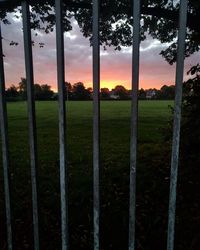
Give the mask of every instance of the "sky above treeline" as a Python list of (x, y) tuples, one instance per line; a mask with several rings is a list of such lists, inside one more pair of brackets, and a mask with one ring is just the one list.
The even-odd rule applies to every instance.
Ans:
[[(84, 38), (75, 20), (72, 23), (73, 30), (64, 34), (65, 42), (65, 80), (73, 84), (80, 81), (84, 83), (86, 87), (92, 87), (92, 49), (90, 46), (89, 39)], [(172, 85), (175, 81), (175, 65), (169, 65), (159, 53), (162, 49), (167, 48), (168, 44), (161, 44), (158, 40), (149, 38), (142, 42), (140, 46), (140, 88), (148, 89), (149, 88), (160, 88), (163, 84)], [(22, 20), (15, 18), (13, 14), (9, 14), (9, 18), (12, 24), (10, 25), (2, 25), (3, 48), (6, 85), (7, 87), (12, 84), (16, 84), (20, 82), (21, 77), (25, 77), (25, 69), (23, 43)], [(37, 37), (33, 31), (32, 38), (36, 44), (33, 47), (34, 77), (35, 83), (51, 85), (53, 90), (57, 90), (56, 55), (56, 50), (55, 31), (49, 34), (45, 34), (41, 32), (37, 32)], [(124, 85), (127, 89), (131, 89), (131, 71), (132, 51), (131, 47), (122, 48), (122, 51), (116, 51), (110, 46), (106, 51), (101, 47), (101, 87), (113, 88), (117, 85)], [(185, 79), (186, 73), (192, 65), (196, 64), (199, 60), (199, 53), (196, 53), (185, 60)], [(9, 46), (10, 41), (18, 42), (18, 46)], [(39, 43), (45, 43), (44, 47), (40, 48)]]

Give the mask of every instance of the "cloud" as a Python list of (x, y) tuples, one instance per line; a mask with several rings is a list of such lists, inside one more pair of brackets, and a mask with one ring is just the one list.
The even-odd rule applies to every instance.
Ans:
[[(72, 20), (73, 30), (64, 34), (65, 54), (65, 62), (66, 80), (72, 83), (82, 81), (88, 86), (92, 86), (92, 49), (88, 39), (84, 38), (75, 20)], [(170, 66), (159, 54), (162, 49), (167, 47), (170, 44), (161, 44), (157, 39), (156, 41), (149, 37), (140, 44), (140, 87), (146, 88), (151, 87), (159, 87), (164, 84), (174, 84), (175, 78), (175, 66)], [(15, 18), (12, 13), (8, 16), (12, 23), (11, 25), (2, 25), (3, 47), (5, 56), (4, 61), (6, 80), (7, 86), (14, 83), (15, 84), (19, 82), (21, 77), (25, 77), (25, 70), (22, 25), (22, 20)], [(55, 89), (57, 88), (56, 57), (56, 36), (55, 31), (49, 34), (45, 34), (42, 32), (32, 33), (32, 38), (35, 42), (33, 48), (34, 74), (35, 82), (40, 83), (46, 83), (51, 85)], [(121, 51), (116, 51), (111, 47), (105, 51), (102, 47), (101, 50), (101, 87), (107, 87), (111, 88), (118, 84), (123, 84), (129, 89), (131, 85), (132, 55), (132, 47), (123, 47)], [(185, 60), (185, 72), (193, 65), (198, 62), (198, 58), (199, 54), (198, 53)], [(17, 46), (9, 46), (9, 41), (15, 41), (20, 44)], [(43, 48), (38, 47), (41, 42), (45, 44)]]

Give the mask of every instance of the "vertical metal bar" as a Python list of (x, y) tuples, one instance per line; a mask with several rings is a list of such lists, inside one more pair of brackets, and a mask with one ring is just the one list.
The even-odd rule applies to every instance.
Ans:
[(65, 73), (64, 50), (64, 46), (63, 23), (62, 19), (63, 15), (63, 5), (62, 0), (55, 0), (56, 14), (56, 34), (57, 56), (57, 79), (58, 83), (59, 103), (59, 134), (60, 156), (60, 181), (61, 203), (61, 219), (62, 241), (62, 250), (69, 249), (68, 230), (68, 182), (67, 178), (66, 157), (66, 111), (64, 93)]
[(24, 42), (25, 64), (26, 73), (27, 87), (27, 102), (28, 106), (29, 128), (30, 151), (31, 168), (31, 172), (32, 194), (32, 199), (33, 219), (34, 241), (34, 249), (39, 250), (39, 231), (38, 208), (38, 194), (37, 171), (37, 149), (36, 126), (35, 109), (34, 96), (34, 84), (33, 69), (32, 46), (31, 36), (30, 17), (29, 5), (27, 1), (23, 0), (22, 3), (23, 28), (24, 38)]
[(100, 84), (100, 57), (99, 34), (99, 0), (93, 0), (93, 212), (94, 234), (94, 250), (100, 250), (99, 233), (100, 210), (100, 202), (99, 179), (99, 171), (100, 165), (99, 167), (100, 149), (100, 107), (99, 94)]
[(177, 175), (178, 173), (179, 154), (180, 134), (181, 113), (182, 95), (183, 72), (184, 70), (184, 61), (185, 43), (186, 33), (187, 11), (187, 0), (180, 0), (179, 21), (178, 45), (177, 57), (176, 74), (176, 90), (175, 103), (174, 114), (173, 135), (172, 154), (171, 161), (171, 165), (170, 188), (169, 206), (168, 225), (168, 229), (167, 250), (174, 250), (174, 244), (175, 222), (176, 198)]
[(11, 210), (10, 191), (9, 170), (9, 161), (8, 140), (7, 119), (7, 112), (5, 94), (5, 79), (4, 72), (3, 55), (2, 44), (1, 27), (1, 23), (0, 26), (0, 125), (1, 129), (2, 147), (3, 168), (4, 180), (5, 203), (6, 213), (7, 233), (8, 250), (12, 250), (13, 249), (12, 240), (12, 234), (11, 215)]
[(129, 250), (135, 250), (135, 221), (136, 199), (136, 175), (137, 153), (137, 143), (138, 109), (138, 97), (139, 75), (139, 57), (140, 35), (140, 0), (133, 0), (133, 43), (132, 66), (132, 93), (131, 116), (131, 130), (130, 153), (130, 183), (129, 218)]

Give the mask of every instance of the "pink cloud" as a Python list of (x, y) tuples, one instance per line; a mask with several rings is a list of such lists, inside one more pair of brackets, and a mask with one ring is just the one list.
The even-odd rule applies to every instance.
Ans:
[[(65, 59), (66, 81), (73, 83), (80, 81), (84, 82), (88, 87), (92, 86), (92, 48), (90, 47), (89, 40), (84, 38), (81, 33), (77, 24), (73, 23), (73, 30), (69, 33), (65, 33)], [(175, 65), (171, 66), (158, 54), (165, 45), (159, 43), (159, 41), (148, 38), (147, 40), (141, 43), (140, 64), (140, 87), (147, 88), (154, 87), (158, 88), (164, 84), (174, 84), (175, 78)], [(22, 25), (21, 21), (12, 20), (13, 25), (7, 25), (2, 27), (2, 34), (5, 39), (3, 42), (3, 47), (5, 56), (5, 73), (7, 86), (18, 83), (21, 77), (25, 77), (24, 63), (23, 42)], [(46, 83), (52, 85), (53, 90), (57, 88), (56, 61), (56, 49), (55, 34), (54, 32), (48, 35), (40, 33), (36, 38), (36, 36), (32, 37), (36, 44), (33, 48), (34, 70), (34, 74), (35, 82), (40, 83)], [(101, 87), (107, 87), (112, 88), (117, 84), (122, 84), (131, 89), (131, 48), (123, 48), (122, 51), (116, 51), (112, 48), (108, 48), (108, 50), (106, 51), (101, 50)], [(190, 66), (198, 62), (199, 53), (186, 59), (185, 64), (185, 72), (188, 70)], [(9, 46), (9, 41), (14, 40), (20, 44), (15, 47)], [(43, 41), (45, 44), (44, 48), (39, 48), (38, 43)], [(12, 19), (12, 15), (9, 16)]]

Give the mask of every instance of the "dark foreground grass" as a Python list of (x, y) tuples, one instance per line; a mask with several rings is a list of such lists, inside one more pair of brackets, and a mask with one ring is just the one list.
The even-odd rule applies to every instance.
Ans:
[[(136, 222), (137, 242), (137, 249), (166, 249), (166, 241), (168, 197), (170, 156), (170, 145), (164, 142), (163, 128), (166, 128), (171, 116), (171, 112), (168, 106), (174, 103), (170, 101), (139, 101), (139, 138), (137, 180), (137, 218)], [(127, 250), (128, 234), (128, 210), (129, 160), (130, 122), (130, 101), (121, 101), (109, 102), (103, 101), (101, 105), (101, 245), (101, 249), (107, 250), (111, 249), (118, 250)], [(70, 249), (79, 250), (83, 249), (87, 250), (92, 249), (92, 120), (92, 102), (67, 102), (67, 146), (69, 183)], [(58, 109), (57, 102), (36, 102), (37, 120), (38, 148), (38, 170), (40, 213), (41, 249), (60, 249), (61, 244), (60, 235), (60, 201), (59, 178), (58, 135)], [(10, 155), (12, 192), (12, 199), (15, 249), (33, 249), (30, 168), (28, 136), (28, 124), (26, 103), (8, 103)], [(5, 221), (3, 200), (2, 167), (1, 168), (1, 198), (0, 202), (1, 208), (1, 222)], [(6, 249), (5, 238), (5, 223), (1, 223), (1, 236), (0, 249)], [(178, 240), (177, 246), (181, 245)], [(176, 249), (184, 249), (180, 247)]]

